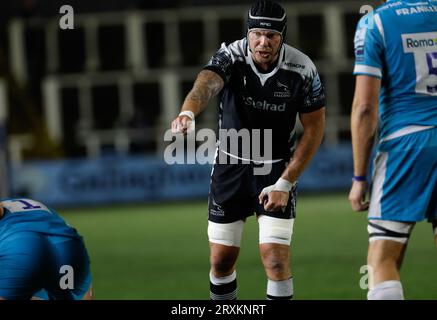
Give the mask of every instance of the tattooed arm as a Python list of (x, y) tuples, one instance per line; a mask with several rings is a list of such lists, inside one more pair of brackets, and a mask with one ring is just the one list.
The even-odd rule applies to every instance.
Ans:
[(188, 94), (185, 100), (181, 111), (192, 111), (194, 114), (196, 116), (204, 110), (210, 99), (216, 95), (220, 92), (224, 85), (223, 79), (216, 73), (212, 71), (208, 70), (204, 70), (199, 73), (192, 89)]
[[(209, 70), (202, 70), (198, 75), (193, 87), (186, 97), (182, 107), (181, 112), (186, 111), (192, 112), (196, 116), (204, 110), (211, 98), (215, 96), (220, 92), (224, 85), (224, 80), (216, 73)], [(192, 120), (188, 115), (183, 115), (177, 117), (172, 123), (172, 128), (173, 132), (179, 132), (186, 133)]]

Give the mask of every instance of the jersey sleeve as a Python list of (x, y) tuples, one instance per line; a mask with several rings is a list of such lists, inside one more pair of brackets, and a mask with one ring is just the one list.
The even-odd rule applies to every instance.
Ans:
[(310, 70), (309, 74), (306, 78), (304, 84), (304, 92), (303, 103), (299, 109), (299, 113), (307, 113), (312, 112), (321, 108), (325, 106), (326, 102), (324, 88), (319, 75), (315, 66), (312, 62), (310, 65)]
[(378, 14), (370, 13), (360, 19), (357, 27), (354, 39), (355, 59), (355, 64), (353, 74), (356, 75), (368, 75), (380, 78), (382, 77), (383, 56), (384, 42), (382, 34), (382, 25)]
[(231, 73), (233, 62), (232, 52), (225, 43), (222, 43), (221, 47), (211, 58), (208, 63), (204, 66), (203, 70), (210, 70), (215, 72), (220, 75), (225, 83), (227, 83), (231, 75)]

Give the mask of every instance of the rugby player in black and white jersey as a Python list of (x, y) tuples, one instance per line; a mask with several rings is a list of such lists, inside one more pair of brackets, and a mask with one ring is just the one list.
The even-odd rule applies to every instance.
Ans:
[[(258, 1), (251, 6), (247, 16), (247, 33), (245, 38), (222, 46), (198, 75), (193, 87), (185, 99), (180, 114), (172, 123), (173, 132), (186, 133), (196, 117), (206, 106), (212, 97), (220, 93), (219, 129), (249, 129), (271, 129), (272, 141), (262, 141), (272, 144), (271, 172), (266, 175), (255, 175), (254, 170), (259, 164), (256, 160), (236, 164), (220, 161), (217, 155), (210, 184), (208, 233), (210, 248), (210, 298), (222, 300), (236, 299), (237, 293), (236, 267), (243, 227), (246, 218), (256, 213), (259, 225), (259, 244), (262, 261), (267, 275), (267, 299), (291, 299), (293, 295), (293, 280), (290, 268), (290, 247), (296, 207), (296, 181), (320, 145), (323, 136), (325, 119), (325, 103), (324, 90), (315, 66), (307, 56), (296, 49), (284, 43), (287, 25), (286, 13), (280, 5), (271, 1)], [(229, 148), (225, 150), (218, 140), (218, 154), (223, 153), (228, 157), (241, 158), (241, 153), (231, 154)], [(295, 128), (297, 115), (300, 119), (304, 130), (297, 144)]]

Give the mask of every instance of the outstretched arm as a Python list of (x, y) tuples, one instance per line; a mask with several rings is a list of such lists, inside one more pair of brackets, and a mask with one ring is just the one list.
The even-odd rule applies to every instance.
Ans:
[[(356, 79), (356, 84), (351, 116), (351, 124), (352, 144), (354, 164), (354, 176), (366, 177), (366, 176), (372, 148), (373, 138), (376, 132), (378, 120), (378, 102), (381, 80), (375, 77), (363, 75), (358, 75)], [(363, 211), (368, 209), (368, 202), (364, 201), (367, 190), (367, 182), (354, 180), (349, 195), (349, 200), (354, 211)]]
[[(224, 85), (223, 79), (215, 72), (208, 70), (202, 70), (198, 75), (191, 90), (186, 97), (181, 109), (181, 113), (185, 111), (193, 114), (194, 117), (203, 111), (207, 105), (209, 101), (221, 91)], [(186, 133), (192, 119), (188, 115), (183, 115), (175, 118), (172, 123), (172, 128), (173, 132), (177, 132)]]

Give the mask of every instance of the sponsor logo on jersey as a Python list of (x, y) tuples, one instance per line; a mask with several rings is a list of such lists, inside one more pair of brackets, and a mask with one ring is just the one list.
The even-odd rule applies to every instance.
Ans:
[(261, 101), (257, 101), (255, 100), (251, 97), (243, 97), (245, 104), (259, 110), (271, 111), (284, 112), (286, 107), (286, 103), (280, 104), (269, 103), (265, 100)]
[(368, 28), (363, 27), (359, 29), (358, 29), (355, 35), (354, 39), (355, 53), (355, 57), (357, 62), (364, 61), (364, 46), (367, 29)]
[(321, 94), (322, 90), (322, 84), (319, 75), (317, 74), (313, 80), (312, 85), (312, 95), (315, 96), (319, 96)]
[(274, 92), (274, 97), (279, 98), (290, 98), (291, 96), (291, 92), (289, 91), (286, 91), (282, 92)]
[(433, 50), (437, 49), (437, 32), (430, 32), (426, 33), (404, 34), (402, 36), (404, 52), (409, 53), (407, 52), (412, 52), (420, 50), (423, 51), (427, 51), (433, 49)]
[[(396, 12), (397, 15), (406, 15), (423, 13), (432, 12), (437, 12), (437, 6), (435, 5), (428, 5), (430, 6), (423, 5), (419, 5), (417, 6), (413, 6), (413, 7), (397, 9)], [(427, 2), (423, 3), (426, 4), (426, 3)]]
[(295, 68), (300, 69), (305, 69), (305, 65), (299, 64), (288, 62), (284, 62), (284, 65), (287, 67)]
[(416, 40), (411, 38), (407, 38), (406, 41), (407, 48), (422, 48), (433, 47), (437, 45), (437, 38), (435, 39), (426, 39)]

